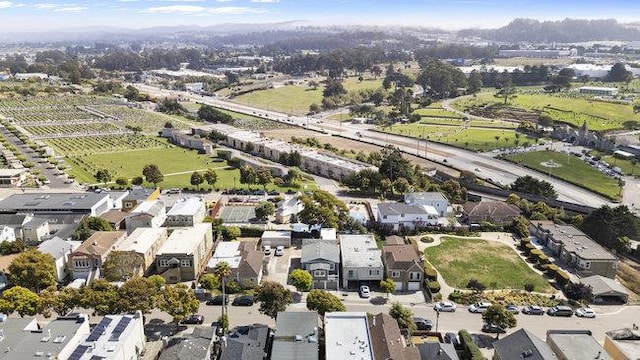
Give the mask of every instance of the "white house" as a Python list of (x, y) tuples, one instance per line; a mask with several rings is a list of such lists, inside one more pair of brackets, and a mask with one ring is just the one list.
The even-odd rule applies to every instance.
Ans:
[(170, 227), (175, 226), (191, 226), (202, 222), (206, 214), (205, 202), (201, 198), (195, 197), (188, 197), (190, 198), (178, 199), (167, 213), (166, 216), (166, 226)]
[(67, 269), (68, 265), (69, 255), (79, 247), (83, 243), (79, 241), (66, 241), (58, 237), (54, 237), (43, 242), (37, 247), (40, 252), (49, 254), (54, 258), (57, 282), (62, 282), (67, 277), (69, 273)]
[(7, 225), (0, 225), (0, 242), (4, 242), (5, 241), (10, 242), (14, 242), (16, 239), (15, 233), (15, 229)]
[(292, 235), (291, 231), (285, 230), (269, 230), (262, 233), (261, 240), (262, 246), (268, 245), (272, 247), (281, 246), (287, 247), (287, 248), (291, 246), (291, 239)]
[(445, 217), (448, 210), (449, 204), (448, 200), (441, 192), (412, 192), (404, 195), (404, 201), (406, 204), (421, 205), (430, 206), (436, 209), (440, 217)]
[(290, 223), (293, 217), (302, 211), (304, 207), (302, 203), (297, 196), (291, 196), (284, 199), (277, 204), (277, 208), (275, 212), (275, 219), (277, 223), (284, 224)]
[(143, 317), (141, 311), (134, 314), (120, 315), (106, 315), (93, 329), (90, 334), (84, 336), (75, 348), (70, 357), (64, 357), (65, 359), (82, 360), (98, 359), (119, 360), (140, 359), (146, 344), (146, 337), (144, 333)]
[(382, 252), (377, 246), (374, 236), (370, 234), (351, 235), (339, 234), (342, 270), (343, 287), (356, 287), (362, 282), (378, 282), (384, 279), (384, 268), (382, 260)]
[(156, 228), (160, 227), (165, 223), (167, 216), (165, 205), (161, 200), (154, 200), (152, 201), (145, 201), (141, 203), (125, 217), (125, 221), (127, 232), (130, 235), (137, 227), (145, 227)]
[(426, 205), (419, 205), (400, 203), (379, 203), (377, 216), (378, 223), (392, 227), (395, 232), (402, 228), (412, 230), (416, 228), (428, 226), (433, 226), (438, 224), (438, 212), (434, 207)]

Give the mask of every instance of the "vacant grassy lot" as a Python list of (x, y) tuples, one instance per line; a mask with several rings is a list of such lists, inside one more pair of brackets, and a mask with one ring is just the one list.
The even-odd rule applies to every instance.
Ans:
[[(617, 180), (607, 176), (583, 161), (573, 156), (562, 153), (550, 151), (540, 151), (520, 154), (514, 154), (505, 156), (506, 158), (515, 162), (521, 162), (530, 167), (546, 174), (551, 173), (551, 175), (577, 185), (582, 186), (594, 192), (599, 193), (612, 199), (619, 199), (620, 188)], [(561, 165), (561, 167), (548, 168), (540, 164), (550, 160)]]
[(273, 110), (300, 115), (306, 114), (309, 110), (309, 106), (313, 103), (321, 104), (322, 98), (322, 87), (319, 87), (315, 90), (308, 86), (287, 85), (278, 88), (256, 91), (236, 97), (231, 101), (261, 107), (269, 110)]
[(547, 292), (553, 290), (548, 281), (542, 276), (532, 271), (513, 249), (503, 244), (496, 242), (470, 238), (448, 237), (443, 237), (440, 245), (424, 249), (427, 260), (440, 272), (447, 284), (459, 288), (465, 288), (469, 280), (473, 278), (478, 280), (490, 289), (524, 289), (524, 285), (528, 283), (534, 284), (536, 291)]

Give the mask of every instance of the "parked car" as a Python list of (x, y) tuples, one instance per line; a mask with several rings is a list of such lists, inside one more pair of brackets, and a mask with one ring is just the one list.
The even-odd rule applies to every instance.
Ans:
[(454, 303), (450, 302), (439, 302), (441, 303), (437, 303), (434, 307), (435, 311), (440, 312), (455, 312), (456, 310), (456, 306)]
[(519, 309), (516, 305), (512, 304), (508, 304), (510, 305), (505, 305), (505, 310), (514, 314), (518, 314), (520, 313)]
[(522, 313), (524, 314), (531, 315), (542, 315), (544, 314), (544, 310), (542, 307), (534, 305), (528, 305), (522, 309)]
[(431, 320), (418, 317), (414, 317), (414, 323), (416, 324), (417, 330), (420, 330), (431, 331), (433, 327), (433, 324)]
[(263, 247), (264, 255), (271, 255), (272, 251), (272, 249), (270, 245), (266, 245)]
[(360, 297), (365, 298), (369, 298), (370, 296), (370, 289), (369, 287), (365, 285), (361, 285), (359, 289), (359, 293)]
[(203, 324), (204, 320), (204, 316), (195, 314), (185, 317), (181, 322), (181, 324)]
[(254, 304), (254, 300), (253, 296), (249, 295), (244, 295), (235, 298), (232, 303), (232, 306), (251, 306)]
[(457, 334), (453, 332), (447, 332), (446, 334), (445, 332), (444, 339), (445, 343), (453, 344), (454, 348), (458, 348), (460, 344)]
[(284, 254), (284, 246), (277, 246), (275, 250), (274, 256), (283, 256)]
[(226, 294), (223, 299), (223, 296), (224, 295), (218, 295), (210, 299), (206, 302), (206, 305), (221, 305), (223, 304), (223, 300), (224, 298), (224, 304), (227, 305), (229, 301), (229, 296), (227, 295)]
[(590, 308), (584, 307), (582, 308), (580, 308), (575, 311), (575, 315), (578, 317), (591, 318), (595, 318), (596, 316), (596, 314), (594, 310)]
[(570, 317), (573, 315), (573, 311), (571, 307), (565, 306), (555, 306), (547, 310), (547, 314), (551, 316), (561, 316)]
[(482, 327), (482, 332), (491, 333), (504, 333), (507, 331), (506, 330), (498, 326), (493, 324), (485, 323)]
[(482, 313), (488, 309), (492, 304), (489, 302), (478, 302), (469, 306), (468, 311), (474, 313)]

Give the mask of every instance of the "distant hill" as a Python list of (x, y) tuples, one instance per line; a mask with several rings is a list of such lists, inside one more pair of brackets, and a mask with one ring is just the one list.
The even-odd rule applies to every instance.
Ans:
[(613, 19), (595, 20), (565, 19), (561, 21), (540, 21), (532, 19), (517, 18), (506, 26), (496, 29), (481, 30), (477, 29), (467, 29), (457, 32), (461, 36), (477, 36), (488, 40), (510, 42), (532, 42), (536, 43), (545, 42), (561, 42), (565, 43), (576, 42), (615, 40), (625, 41), (640, 39), (640, 31), (637, 26), (622, 25)]

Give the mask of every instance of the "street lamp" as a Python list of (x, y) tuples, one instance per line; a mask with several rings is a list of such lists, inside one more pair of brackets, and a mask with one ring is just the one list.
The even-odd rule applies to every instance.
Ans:
[(436, 310), (436, 334), (438, 331), (439, 319), (440, 311), (438, 310)]

